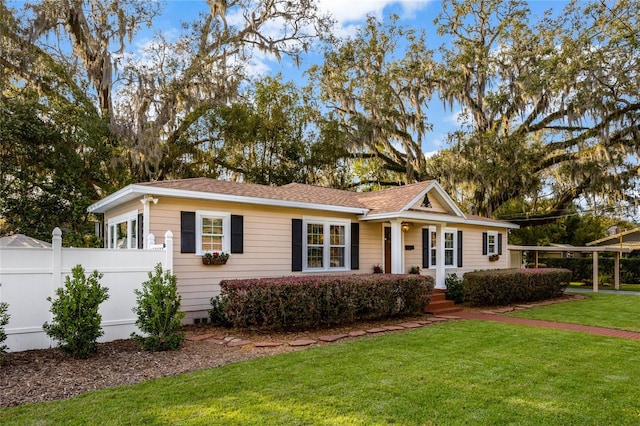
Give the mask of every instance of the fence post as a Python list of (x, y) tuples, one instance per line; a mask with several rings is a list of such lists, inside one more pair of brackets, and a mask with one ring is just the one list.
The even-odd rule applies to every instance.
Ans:
[(52, 245), (52, 286), (53, 290), (52, 297), (54, 294), (56, 289), (61, 286), (61, 273), (62, 254), (61, 256), (62, 248), (62, 231), (57, 227), (53, 230)]
[(169, 229), (165, 234), (165, 263), (164, 270), (173, 270), (173, 234)]
[(149, 249), (155, 245), (155, 237), (153, 233), (149, 233), (147, 237), (147, 245), (145, 248)]

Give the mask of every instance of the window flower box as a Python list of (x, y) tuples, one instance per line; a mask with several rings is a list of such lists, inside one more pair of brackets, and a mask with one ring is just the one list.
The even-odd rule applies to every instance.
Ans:
[(489, 261), (494, 262), (499, 260), (500, 258), (501, 257), (497, 254), (493, 254), (489, 256)]
[(202, 257), (202, 263), (205, 265), (222, 265), (226, 264), (228, 260), (230, 255), (224, 252), (206, 252)]

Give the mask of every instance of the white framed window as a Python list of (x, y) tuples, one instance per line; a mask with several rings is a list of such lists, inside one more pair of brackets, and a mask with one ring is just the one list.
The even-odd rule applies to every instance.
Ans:
[(430, 257), (429, 268), (435, 268), (441, 260), (446, 268), (450, 268), (457, 267), (458, 263), (458, 246), (457, 229), (447, 228), (444, 231), (444, 236), (443, 259), (438, 259), (437, 252), (437, 248), (438, 240), (435, 226), (429, 226), (429, 255)]
[(202, 255), (208, 252), (230, 252), (230, 213), (210, 211), (196, 211), (196, 255)]
[(491, 232), (487, 232), (487, 244), (486, 251), (488, 256), (494, 255), (499, 253), (498, 242), (498, 233), (494, 231), (489, 231)]
[(138, 226), (141, 226), (138, 222), (138, 211), (136, 210), (108, 219), (107, 224), (108, 224), (107, 239), (107, 248), (114, 249), (138, 249)]
[(444, 263), (445, 267), (454, 267), (458, 264), (456, 262), (457, 246), (456, 235), (456, 231), (447, 229), (444, 233)]
[(350, 262), (350, 220), (319, 218), (303, 218), (303, 271), (349, 270)]
[(434, 268), (437, 264), (437, 235), (435, 229), (436, 228), (430, 227), (430, 233), (429, 231), (430, 239), (430, 266)]

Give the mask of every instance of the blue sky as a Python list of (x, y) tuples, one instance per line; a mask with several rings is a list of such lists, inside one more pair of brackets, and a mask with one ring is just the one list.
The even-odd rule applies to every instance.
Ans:
[[(399, 25), (409, 26), (427, 31), (427, 40), (433, 40), (432, 48), (437, 47), (440, 43), (433, 24), (433, 20), (441, 10), (441, 1), (435, 0), (318, 0), (321, 10), (332, 13), (338, 24), (337, 30), (339, 34), (346, 35), (355, 34), (356, 28), (363, 24), (368, 15), (373, 15), (381, 19), (387, 19), (392, 12), (400, 17)], [(155, 22), (153, 31), (172, 32), (179, 32), (180, 21), (191, 21), (201, 12), (208, 13), (209, 9), (205, 0), (168, 0), (163, 13)], [(433, 131), (427, 137), (422, 151), (428, 154), (445, 147), (445, 135), (457, 126), (456, 117), (460, 111), (445, 109), (441, 101), (435, 100), (430, 106), (428, 113), (430, 121), (433, 125)], [(281, 72), (285, 80), (292, 80), (299, 84), (304, 84), (303, 72), (312, 64), (321, 60), (321, 55), (312, 52), (301, 60), (303, 61), (299, 69), (285, 58), (279, 63), (272, 58), (258, 56), (252, 68), (256, 74), (271, 75)], [(565, 5), (567, 1), (533, 0), (529, 4), (534, 15), (540, 15), (546, 9), (553, 8), (557, 11)]]

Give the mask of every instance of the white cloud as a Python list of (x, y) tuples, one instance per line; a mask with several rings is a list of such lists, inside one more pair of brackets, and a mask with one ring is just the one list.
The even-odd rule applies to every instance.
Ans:
[(338, 0), (319, 0), (318, 3), (320, 10), (331, 13), (342, 28), (347, 24), (361, 21), (368, 15), (373, 15), (379, 18), (383, 18), (384, 9), (389, 6), (395, 5), (399, 5), (402, 10), (399, 14), (402, 17), (413, 17), (414, 12), (425, 6), (430, 0)]

